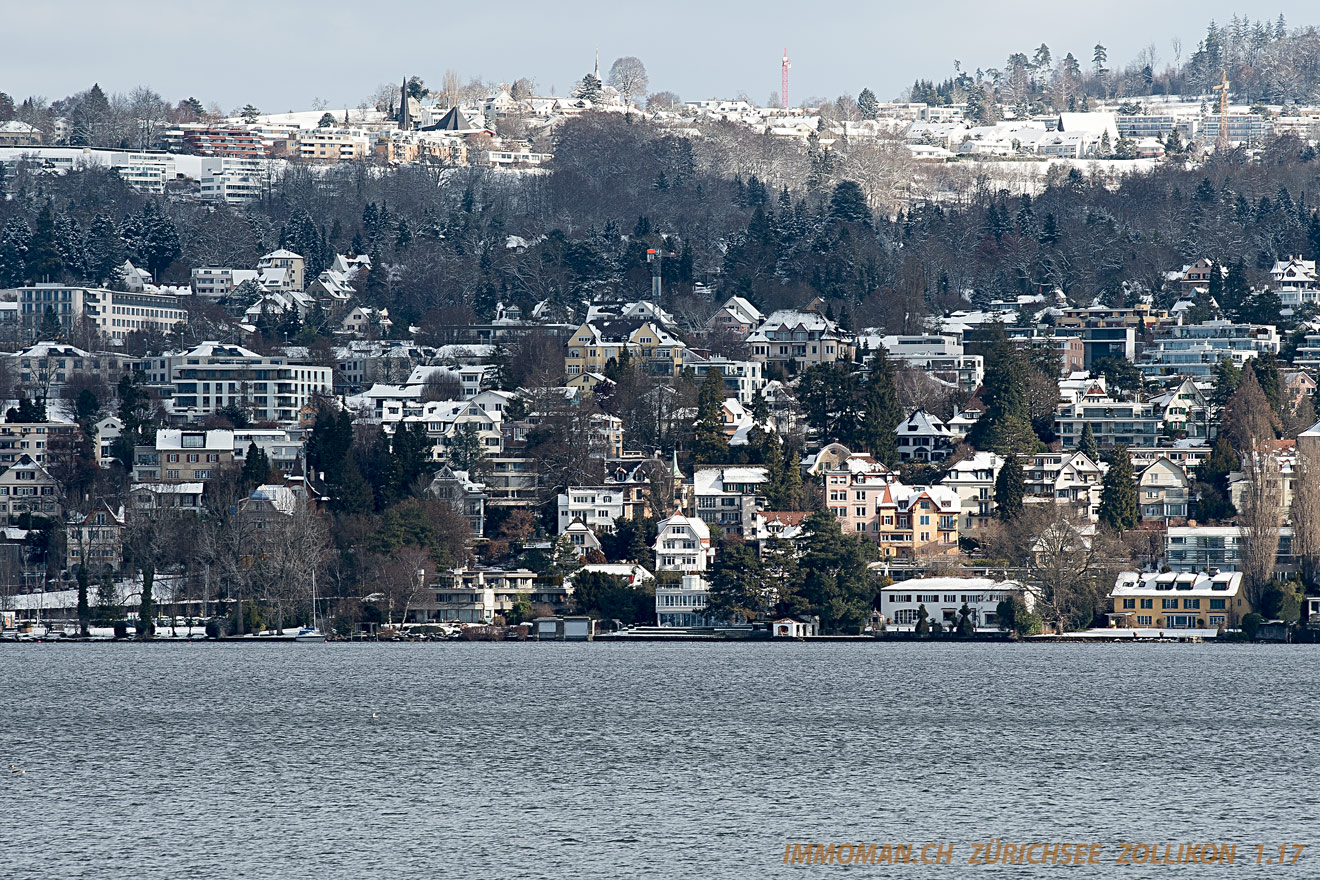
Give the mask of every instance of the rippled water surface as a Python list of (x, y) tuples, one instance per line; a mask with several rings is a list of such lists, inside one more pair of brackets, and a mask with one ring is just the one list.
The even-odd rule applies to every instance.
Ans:
[[(0, 645), (0, 769), (14, 763), (27, 772), (0, 776), (0, 877), (123, 878), (603, 877), (936, 876), (1320, 877), (1316, 727), (1320, 717), (1320, 653), (1310, 646), (843, 644), (318, 644), (200, 644)], [(1102, 842), (1111, 861), (1122, 841), (1237, 841), (1235, 867), (1094, 868), (967, 867), (972, 842), (992, 838)], [(952, 866), (784, 867), (784, 844), (789, 841), (954, 842)], [(1255, 868), (1254, 844), (1309, 844), (1294, 867)]]

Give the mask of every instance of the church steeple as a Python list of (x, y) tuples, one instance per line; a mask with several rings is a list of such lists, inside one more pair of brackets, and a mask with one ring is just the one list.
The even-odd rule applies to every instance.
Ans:
[(600, 78), (599, 57), (599, 50), (597, 49), (595, 53), (594, 75), (599, 82)]
[(405, 76), (402, 81), (401, 87), (400, 106), (398, 121), (399, 130), (407, 131), (412, 129), (412, 124), (409, 109), (408, 99), (407, 77)]

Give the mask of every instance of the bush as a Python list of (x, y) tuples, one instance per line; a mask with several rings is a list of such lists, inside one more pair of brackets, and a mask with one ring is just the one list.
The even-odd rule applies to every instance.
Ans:
[(1242, 630), (1245, 637), (1250, 641), (1254, 641), (1260, 626), (1264, 621), (1263, 616), (1254, 612), (1244, 616), (1242, 623)]
[(114, 639), (126, 639), (128, 636), (128, 624), (126, 620), (116, 620), (113, 625)]
[(208, 619), (205, 625), (205, 634), (207, 638), (218, 639), (221, 634), (221, 630), (219, 622), (214, 619)]

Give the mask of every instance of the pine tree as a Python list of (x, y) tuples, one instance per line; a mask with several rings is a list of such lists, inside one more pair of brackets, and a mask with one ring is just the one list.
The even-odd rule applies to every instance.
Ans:
[(749, 545), (739, 540), (731, 540), (721, 546), (712, 567), (710, 578), (710, 593), (706, 611), (719, 620), (732, 622), (754, 620), (764, 612), (770, 587), (759, 556)]
[(898, 465), (897, 429), (904, 419), (903, 412), (898, 399), (893, 366), (882, 346), (873, 357), (870, 364), (870, 374), (866, 387), (863, 420), (859, 430), (873, 458), (891, 468)]
[(871, 89), (864, 87), (858, 97), (857, 102), (859, 110), (863, 119), (869, 120), (873, 120), (877, 118), (879, 109), (877, 97)]
[(994, 496), (997, 515), (1001, 520), (1007, 521), (1013, 519), (1021, 513), (1025, 494), (1025, 476), (1017, 455), (1008, 455), (996, 478)]
[(54, 217), (51, 204), (47, 202), (38, 214), (26, 257), (26, 275), (29, 281), (36, 283), (52, 281), (58, 282), (64, 271), (64, 266), (56, 239)]
[(155, 605), (153, 595), (154, 576), (155, 572), (154, 567), (151, 563), (146, 563), (141, 567), (142, 586), (139, 610), (139, 619), (137, 629), (139, 638), (150, 639), (154, 633)]
[(729, 447), (723, 424), (723, 403), (725, 399), (725, 387), (721, 371), (710, 368), (699, 391), (693, 451), (695, 462), (705, 464), (727, 461)]
[(9, 218), (0, 234), (0, 287), (11, 288), (23, 285), (27, 276), (27, 257), (31, 236), (31, 232), (26, 222), (19, 216)]
[(1099, 450), (1090, 423), (1084, 423), (1083, 429), (1078, 446), (1078, 450), (1084, 454), (1093, 462), (1099, 463)]
[(1115, 531), (1124, 531), (1134, 529), (1140, 520), (1139, 500), (1134, 471), (1126, 446), (1120, 444), (1108, 454), (1109, 468), (1103, 479), (1101, 501), (1098, 514), (1100, 522), (1108, 526)]

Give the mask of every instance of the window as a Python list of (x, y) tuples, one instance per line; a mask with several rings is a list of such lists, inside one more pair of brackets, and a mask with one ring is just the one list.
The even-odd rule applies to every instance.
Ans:
[(1184, 610), (1194, 610), (1200, 608), (1200, 598), (1187, 598), (1183, 600), (1183, 606)]
[(1122, 601), (1122, 607), (1126, 610), (1135, 608), (1135, 599), (1131, 598), (1124, 598)]
[(1140, 601), (1140, 608), (1145, 609), (1153, 609), (1153, 599), (1149, 598), (1141, 598)]
[(1222, 598), (1211, 598), (1209, 606), (1210, 610), (1226, 610), (1226, 600)]
[(1152, 626), (1152, 617), (1149, 615), (1137, 615), (1137, 624), (1140, 626)]
[(1174, 599), (1165, 598), (1161, 600), (1161, 608), (1164, 610), (1176, 610), (1178, 606), (1178, 601), (1175, 597)]

